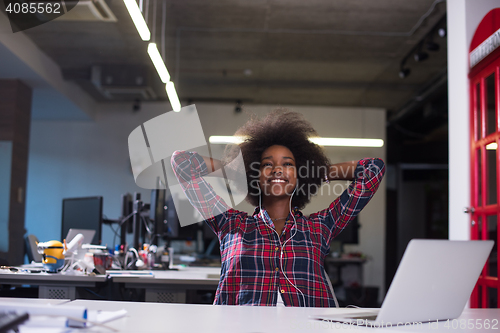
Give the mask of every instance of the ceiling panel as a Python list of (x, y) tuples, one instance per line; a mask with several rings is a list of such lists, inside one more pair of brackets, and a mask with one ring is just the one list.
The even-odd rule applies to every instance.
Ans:
[[(445, 2), (430, 0), (403, 1), (399, 0), (260, 0), (256, 1), (238, 0), (170, 0), (160, 1), (144, 0), (149, 25), (159, 49), (165, 49), (164, 57), (182, 102), (201, 100), (222, 101), (242, 100), (246, 103), (357, 106), (370, 106), (397, 110), (410, 100), (446, 67), (446, 39), (433, 39), (440, 44), (440, 52), (429, 53), (430, 57), (425, 62), (415, 63), (409, 53), (445, 15)], [(149, 83), (156, 93), (158, 100), (167, 100), (166, 94), (146, 52), (148, 43), (141, 41), (122, 0), (105, 0), (117, 19), (116, 23), (98, 22), (54, 21), (25, 31), (28, 36), (46, 53), (60, 65), (67, 79), (80, 85), (98, 101), (108, 101), (90, 81), (91, 67), (98, 65), (121, 64), (126, 72), (128, 65), (143, 65), (152, 75)], [(405, 80), (399, 79), (400, 62), (408, 54), (406, 65), (412, 73)], [(166, 20), (161, 20), (164, 7)], [(137, 98), (131, 95), (130, 100)]]

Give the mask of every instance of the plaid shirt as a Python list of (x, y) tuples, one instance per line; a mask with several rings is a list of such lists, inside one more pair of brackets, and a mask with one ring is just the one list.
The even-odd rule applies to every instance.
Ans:
[(202, 158), (196, 153), (177, 151), (172, 157), (172, 167), (191, 204), (200, 212), (219, 239), (222, 263), (220, 280), (216, 294), (214, 304), (238, 305), (259, 305), (276, 306), (279, 291), (286, 306), (331, 307), (335, 306), (324, 269), (324, 259), (329, 253), (331, 241), (362, 209), (369, 201), (376, 191), (385, 172), (384, 162), (380, 159), (363, 159), (358, 162), (356, 170), (356, 178), (340, 196), (325, 209), (306, 217), (297, 209), (293, 209), (293, 217), (289, 214), (282, 235), (278, 235), (270, 218), (265, 209), (260, 215), (258, 206), (253, 215), (229, 208), (202, 177), (209, 172)]

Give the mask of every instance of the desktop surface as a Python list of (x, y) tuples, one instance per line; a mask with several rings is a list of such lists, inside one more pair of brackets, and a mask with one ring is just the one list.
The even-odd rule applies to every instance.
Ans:
[[(107, 274), (112, 276), (113, 282), (139, 283), (150, 284), (178, 284), (187, 285), (191, 284), (198, 285), (218, 285), (220, 274), (220, 267), (183, 267), (176, 270), (166, 270), (144, 271), (107, 271)], [(142, 272), (142, 274), (134, 274), (134, 272)], [(150, 275), (144, 273), (150, 273)]]
[[(0, 270), (0, 284), (9, 284), (17, 286), (37, 286), (39, 298), (65, 298), (69, 299), (84, 298), (96, 299), (94, 296), (110, 300), (161, 301), (170, 301), (178, 303), (190, 302), (195, 303), (206, 303), (206, 301), (196, 299), (197, 291), (215, 291), (218, 285), (220, 276), (220, 267), (179, 267), (179, 270), (157, 270), (153, 271), (137, 270), (122, 271), (110, 270), (103, 275), (74, 275), (58, 273), (48, 273), (42, 272), (36, 273), (20, 272), (13, 272), (9, 270)], [(132, 290), (143, 290), (132, 297), (125, 297), (121, 292), (117, 292), (118, 287), (121, 291)], [(25, 293), (22, 287), (10, 295), (19, 297)], [(89, 295), (88, 288), (91, 290)]]
[(107, 278), (105, 275), (74, 275), (57, 273), (37, 272), (39, 273), (19, 272), (8, 272), (10, 273), (0, 271), (0, 282), (5, 284), (8, 283), (17, 283), (28, 284), (32, 283), (34, 284), (44, 282), (69, 282), (67, 283), (76, 282), (105, 282)]
[[(339, 323), (316, 321), (313, 317), (328, 314), (355, 313), (364, 310), (349, 308), (311, 308), (289, 307), (240, 306), (205, 305), (193, 304), (172, 304), (160, 303), (81, 300), (68, 301), (64, 300), (0, 298), (0, 301), (7, 301), (18, 304), (30, 304), (34, 303), (84, 307), (89, 311), (118, 311), (123, 310), (127, 312), (126, 316), (106, 323), (114, 332), (131, 333), (141, 332), (156, 333), (170, 332), (197, 333), (221, 333), (228, 332), (235, 333), (246, 332), (275, 333), (306, 332), (311, 333), (341, 331), (352, 332), (353, 329), (368, 332), (433, 332), (437, 333), (468, 332), (474, 333), (487, 332), (498, 332), (499, 328), (500, 309), (465, 309), (460, 317), (454, 320), (438, 322), (417, 324), (411, 323), (391, 327), (375, 328), (357, 327)], [(78, 329), (78, 332), (113, 332), (102, 327)], [(482, 324), (482, 329), (477, 325)]]
[[(364, 330), (376, 330), (379, 332), (491, 332), (492, 330), (450, 328), (446, 328), (446, 322), (432, 323), (427, 323), (420, 325), (403, 325), (386, 328), (342, 327), (340, 323), (322, 322), (311, 318), (315, 316), (333, 312), (337, 313), (346, 312), (355, 313), (363, 310), (353, 309), (284, 307), (207, 305), (116, 302), (77, 300), (68, 304), (76, 306), (83, 306), (91, 310), (115, 311), (125, 309), (128, 315), (125, 317), (107, 324), (120, 332), (179, 332), (188, 333), (193, 332), (216, 333), (229, 332), (233, 333), (244, 332), (270, 332), (274, 333), (287, 332), (306, 332), (313, 333), (318, 332)], [(449, 325), (471, 321), (483, 323), (487, 321), (491, 323), (500, 318), (500, 309), (466, 309), (455, 322), (449, 321)]]

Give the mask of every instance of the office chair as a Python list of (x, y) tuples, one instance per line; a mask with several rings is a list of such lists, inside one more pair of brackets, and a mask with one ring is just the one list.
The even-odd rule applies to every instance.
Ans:
[(34, 261), (35, 262), (42, 262), (42, 257), (40, 253), (38, 253), (37, 248), (38, 238), (34, 235), (30, 234), (25, 236), (25, 250), (28, 257), (28, 260), (30, 263)]

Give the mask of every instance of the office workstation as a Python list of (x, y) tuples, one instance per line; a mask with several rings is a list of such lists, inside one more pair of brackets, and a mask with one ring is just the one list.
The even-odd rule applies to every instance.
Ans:
[[(81, 4), (57, 18), (34, 26), (20, 25), (7, 10), (0, 13), (0, 118), (0, 296), (2, 300), (23, 303), (23, 299), (86, 307), (91, 311), (127, 311), (126, 316), (107, 323), (119, 331), (138, 331), (142, 317), (162, 317), (178, 331), (277, 331), (325, 331), (320, 325), (334, 325), (311, 317), (383, 307), (411, 239), (439, 239), (494, 242), (458, 319), (491, 320), (498, 318), (499, 279), (498, 250), (499, 160), (498, 156), (499, 54), (496, 42), (498, 4), (493, 0), (426, 0), (412, 5), (388, 1), (336, 3), (321, 0), (313, 4), (216, 2), (202, 5), (194, 1), (137, 2), (150, 34), (148, 38), (137, 30), (125, 2), (99, 0), (97, 7), (107, 13), (96, 21), (78, 11), (96, 6), (96, 2)], [(367, 188), (376, 193), (360, 213), (357, 202), (341, 201), (340, 206), (355, 210), (344, 230), (311, 238), (326, 242), (313, 251), (298, 247), (304, 221), (340, 198), (353, 179), (318, 174), (319, 191), (299, 213), (291, 213), (300, 192), (290, 194), (289, 204), (281, 210), (270, 209), (268, 198), (246, 202), (226, 169), (220, 183), (209, 175), (205, 178), (231, 209), (265, 222), (249, 240), (214, 224), (210, 205), (198, 207), (197, 186), (175, 172), (174, 151), (193, 151), (216, 160), (225, 158), (227, 140), (252, 117), (263, 119), (279, 106), (302, 115), (324, 141), (321, 145), (329, 167), (350, 161), (365, 161), (368, 170), (384, 167), (373, 164), (376, 158), (385, 161), (385, 174), (354, 189)], [(351, 139), (382, 141), (380, 146), (345, 145)], [(300, 127), (292, 123), (289, 127), (297, 136), (279, 136), (288, 143), (299, 138)], [(450, 289), (458, 288), (465, 279), (460, 274), (447, 280)], [(278, 305), (274, 307), (215, 306), (219, 304)], [(291, 144), (293, 157), (307, 150)], [(324, 219), (341, 220), (334, 209)], [(432, 279), (425, 283), (422, 294), (435, 286)], [(269, 182), (288, 183), (288, 175)], [(153, 319), (150, 331), (163, 329)], [(267, 238), (271, 240), (270, 247), (259, 248)], [(204, 161), (209, 171), (218, 163)], [(252, 234), (251, 223), (240, 229)], [(476, 325), (463, 330), (485, 331)], [(447, 330), (445, 321), (439, 323), (439, 330)], [(399, 326), (393, 330), (420, 330)], [(201, 163), (195, 156), (189, 163)]]
[[(185, 228), (180, 227), (172, 200), (167, 197), (165, 190), (152, 190), (152, 203), (143, 204), (137, 193), (135, 202), (130, 194), (122, 195), (122, 216), (114, 220), (104, 218), (102, 212), (103, 198), (99, 196), (76, 198), (66, 198), (62, 200), (61, 240), (65, 244), (60, 248), (64, 262), (55, 261), (49, 255), (54, 255), (52, 246), (46, 246), (35, 237), (35, 241), (30, 243), (33, 235), (26, 237), (26, 250), (31, 263), (15, 267), (4, 267), (0, 272), (0, 283), (14, 287), (9, 292), (14, 296), (21, 296), (26, 293), (26, 286), (38, 288), (38, 297), (60, 299), (93, 298), (115, 300), (127, 300), (184, 303), (201, 302), (195, 293), (203, 291), (204, 302), (209, 304), (204, 294), (209, 293), (211, 299), (218, 283), (220, 272), (220, 258), (217, 239), (209, 234), (205, 239), (203, 225), (195, 224)], [(121, 242), (112, 247), (100, 246), (103, 224), (111, 225), (116, 231), (112, 241)], [(127, 239), (133, 244), (128, 246)]]
[[(69, 247), (81, 236), (86, 245), (64, 251), (66, 258), (64, 266), (50, 270), (53, 264), (41, 264), (51, 260), (44, 257), (44, 250), (37, 239), (30, 244), (31, 235), (25, 239), (28, 258), (31, 264), (0, 270), (0, 283), (11, 286), (10, 295), (21, 296), (30, 292), (25, 287), (30, 285), (32, 297), (38, 291), (38, 297), (66, 299), (88, 298), (183, 303), (211, 303), (220, 278), (220, 258), (218, 240), (208, 226), (196, 223), (187, 227), (180, 226), (173, 202), (164, 190), (152, 190), (151, 203), (143, 204), (138, 194), (135, 203), (130, 194), (122, 195), (121, 216), (113, 221), (102, 216), (103, 197), (64, 198), (62, 202), (61, 240)], [(362, 267), (367, 258), (346, 254), (343, 244), (359, 244), (359, 225), (357, 217), (332, 244), (332, 253), (325, 261), (325, 268), (329, 273), (343, 305), (346, 301), (343, 295), (345, 286), (342, 280), (342, 266), (357, 266), (355, 282), (360, 286), (363, 280)], [(99, 246), (102, 233), (102, 226), (106, 224), (116, 231), (112, 241), (121, 243), (107, 247)], [(366, 302), (377, 305), (377, 289)], [(136, 245), (127, 245), (127, 238)], [(87, 267), (89, 259), (92, 265)]]

